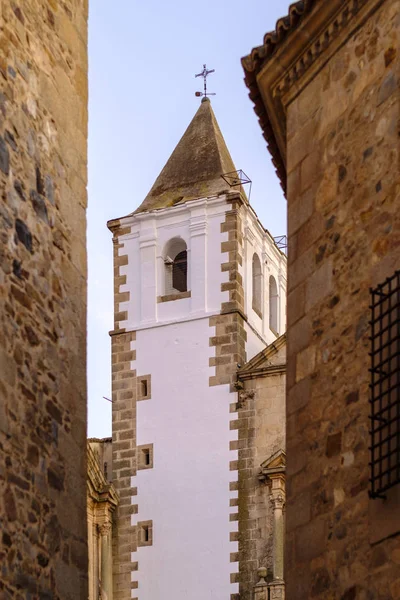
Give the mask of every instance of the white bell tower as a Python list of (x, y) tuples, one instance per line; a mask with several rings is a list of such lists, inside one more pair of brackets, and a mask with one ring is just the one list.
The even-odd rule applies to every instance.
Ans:
[[(286, 260), (261, 225), (241, 189), (233, 192), (221, 175), (235, 170), (209, 101), (205, 98), (188, 128), (141, 206), (132, 214), (108, 223), (114, 237), (115, 259), (115, 327), (112, 336), (113, 374), (113, 482), (123, 501), (118, 508), (114, 549), (114, 599), (164, 600), (170, 596), (177, 600), (230, 600), (238, 591), (238, 435), (236, 413), (237, 394), (235, 387), (237, 364), (243, 364), (280, 333), (269, 326), (269, 313), (271, 309), (270, 278), (274, 277), (273, 301), (285, 292), (279, 275), (285, 271)], [(276, 329), (284, 326), (280, 315), (273, 321)]]

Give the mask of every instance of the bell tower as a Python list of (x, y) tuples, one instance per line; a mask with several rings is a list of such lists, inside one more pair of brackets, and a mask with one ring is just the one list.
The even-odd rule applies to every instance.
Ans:
[[(131, 214), (107, 223), (113, 234), (114, 262), (115, 324), (112, 333), (113, 423), (113, 482), (120, 495), (113, 545), (114, 561), (114, 600), (163, 600), (172, 593), (175, 600), (231, 599), (238, 591), (238, 447), (236, 373), (238, 367), (276, 338), (284, 326), (284, 308), (278, 303), (284, 294), (285, 258), (277, 248), (268, 232), (261, 226), (242, 189), (233, 192), (222, 175), (233, 172), (235, 168), (219, 128), (209, 100), (205, 97), (186, 131), (142, 204)], [(274, 279), (274, 328), (269, 326), (270, 298), (270, 276)]]

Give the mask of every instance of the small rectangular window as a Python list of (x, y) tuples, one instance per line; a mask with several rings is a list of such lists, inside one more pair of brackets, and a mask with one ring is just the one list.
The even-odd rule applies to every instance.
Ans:
[(151, 546), (153, 543), (153, 521), (145, 521), (143, 522), (138, 522), (137, 527), (137, 540), (138, 546)]
[(142, 542), (146, 542), (145, 543), (149, 542), (149, 526), (145, 525), (142, 528)]
[(153, 444), (146, 445), (141, 445), (137, 447), (137, 466), (138, 470), (145, 469), (153, 468)]
[(140, 402), (140, 400), (146, 400), (150, 399), (151, 395), (151, 384), (150, 375), (137, 376), (137, 398)]

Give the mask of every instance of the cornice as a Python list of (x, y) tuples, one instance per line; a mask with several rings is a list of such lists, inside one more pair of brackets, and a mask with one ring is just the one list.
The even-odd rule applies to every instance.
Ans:
[(119, 499), (118, 495), (112, 483), (109, 483), (105, 478), (103, 473), (100, 468), (94, 453), (90, 445), (90, 441), (87, 444), (87, 492), (89, 497), (96, 503), (103, 502), (108, 502), (112, 511), (117, 506)]
[(243, 58), (242, 63), (245, 73), (245, 82), (249, 89), (249, 96), (252, 101), (278, 176), (285, 194), (286, 192), (286, 109), (288, 104), (320, 70), (332, 56), (346, 41), (385, 0), (309, 0), (291, 5), (288, 17), (278, 21), (276, 31), (265, 35), (263, 46), (253, 49), (249, 56)]

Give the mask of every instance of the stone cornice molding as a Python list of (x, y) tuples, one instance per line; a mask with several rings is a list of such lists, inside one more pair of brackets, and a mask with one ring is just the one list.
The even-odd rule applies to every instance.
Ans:
[(272, 43), (268, 33), (265, 37), (264, 46), (254, 49), (250, 55), (241, 60), (245, 73), (245, 81), (250, 91), (249, 96), (255, 105), (254, 109), (257, 115), (284, 191), (286, 194), (286, 106), (309, 82), (346, 41), (385, 0), (314, 0), (301, 12), (301, 16), (280, 41)]
[(109, 483), (105, 478), (99, 466), (94, 453), (88, 442), (87, 447), (87, 496), (95, 503), (108, 503), (111, 510), (115, 509), (119, 502), (119, 496), (112, 483)]
[(286, 363), (279, 365), (272, 365), (261, 368), (245, 371), (241, 371), (237, 374), (240, 381), (248, 380), (253, 379), (257, 379), (261, 377), (266, 377), (281, 374), (286, 374)]
[[(285, 477), (286, 467), (286, 455), (285, 450), (281, 449), (276, 452), (270, 457), (261, 464), (261, 471), (259, 474), (258, 479), (261, 481), (271, 482), (275, 478), (284, 481)], [(282, 493), (281, 489), (275, 491)]]

